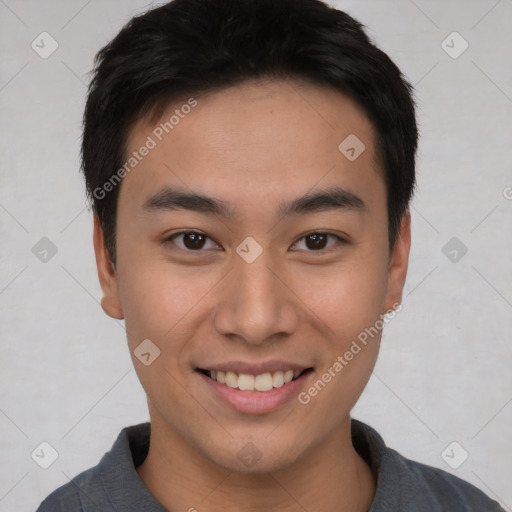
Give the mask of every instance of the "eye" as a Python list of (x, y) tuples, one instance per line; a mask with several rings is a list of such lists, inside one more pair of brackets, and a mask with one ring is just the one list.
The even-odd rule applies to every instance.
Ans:
[[(169, 237), (164, 241), (171, 242), (176, 245), (181, 249), (187, 251), (194, 251), (198, 252), (204, 249), (214, 248), (218, 247), (216, 243), (206, 235), (202, 233), (193, 231), (185, 231), (176, 233)], [(214, 245), (211, 247), (207, 247), (207, 241), (209, 241)]]
[[(215, 249), (219, 247), (212, 239), (203, 233), (194, 231), (183, 231), (174, 234), (166, 239), (165, 242), (170, 242), (176, 245), (179, 249), (190, 252), (200, 252), (204, 249)], [(299, 239), (294, 245), (292, 250), (305, 250), (308, 252), (319, 252), (329, 248), (337, 244), (347, 244), (346, 240), (336, 235), (322, 232), (314, 232), (306, 235)], [(305, 244), (301, 247), (296, 247), (302, 243)], [(208, 241), (211, 244), (208, 248)], [(333, 242), (329, 244), (329, 239)]]
[[(347, 243), (345, 240), (338, 236), (333, 234), (320, 232), (315, 232), (306, 235), (301, 238), (294, 246), (298, 245), (303, 241), (306, 248), (307, 252), (321, 251), (338, 243), (343, 244)], [(334, 239), (334, 243), (328, 244), (328, 238)], [(304, 248), (299, 248), (299, 250), (304, 250)]]

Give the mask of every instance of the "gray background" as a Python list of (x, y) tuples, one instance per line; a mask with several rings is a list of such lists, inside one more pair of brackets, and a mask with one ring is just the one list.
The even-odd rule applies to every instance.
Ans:
[[(402, 310), (386, 329), (377, 367), (353, 415), (377, 428), (388, 444), (410, 458), (445, 469), (469, 481), (511, 510), (512, 440), (512, 381), (511, 377), (512, 277), (510, 258), (512, 247), (512, 135), (511, 0), (434, 1), (408, 0), (333, 1), (367, 25), (376, 42), (395, 60), (416, 88), (421, 137), (418, 165), (419, 190), (413, 203), (413, 248)], [(130, 17), (148, 7), (144, 0), (28, 1), (0, 0), (0, 167), (0, 235), (1, 239), (0, 308), (1, 353), (0, 362), (0, 511), (33, 510), (50, 491), (99, 461), (122, 427), (148, 420), (145, 398), (129, 359), (123, 324), (107, 317), (98, 306), (101, 296), (93, 260), (91, 214), (86, 205), (82, 179), (78, 172), (81, 116), (92, 57)], [(45, 440), (60, 454), (48, 469), (42, 469), (30, 455)], [(30, 47), (33, 40), (41, 46), (42, 31), (48, 31), (60, 46), (45, 60)], [(58, 249), (54, 256), (41, 241), (46, 236)], [(466, 51), (455, 58), (465, 45), (454, 30), (470, 45)], [(452, 237), (459, 239), (443, 250)]]

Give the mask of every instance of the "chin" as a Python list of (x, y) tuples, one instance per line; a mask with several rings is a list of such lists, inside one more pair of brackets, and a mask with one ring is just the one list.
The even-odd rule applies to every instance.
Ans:
[(242, 462), (236, 455), (228, 459), (222, 458), (221, 460), (217, 460), (216, 463), (222, 467), (232, 472), (248, 476), (251, 475), (258, 476), (281, 471), (293, 465), (296, 460), (296, 457), (277, 457), (273, 454), (267, 458), (262, 454), (259, 460), (249, 463)]
[[(298, 460), (298, 455), (297, 444), (291, 443), (289, 448), (283, 440), (276, 443), (268, 443), (263, 444), (257, 441), (234, 441), (229, 446), (221, 447), (222, 452), (217, 448), (216, 453), (205, 453), (205, 456), (209, 458), (213, 463), (229, 471), (246, 475), (261, 475), (281, 471), (293, 465)], [(233, 452), (233, 446), (238, 446), (240, 447)]]

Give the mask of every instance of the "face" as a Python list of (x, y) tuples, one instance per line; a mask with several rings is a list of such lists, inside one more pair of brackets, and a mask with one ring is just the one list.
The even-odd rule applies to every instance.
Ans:
[[(115, 271), (108, 260), (98, 222), (95, 229), (95, 244), (105, 312), (116, 318), (125, 318), (129, 346), (136, 371), (146, 392), (153, 426), (208, 461), (234, 471), (272, 471), (289, 466), (334, 438), (349, 423), (349, 413), (367, 383), (378, 354), (382, 314), (399, 304), (406, 273), (410, 238), (408, 216), (404, 217), (401, 232), (393, 251), (389, 251), (385, 184), (375, 156), (375, 131), (363, 112), (352, 100), (333, 89), (291, 82), (248, 83), (195, 98), (195, 103), (173, 104), (155, 125), (141, 120), (130, 133), (127, 155), (147, 153), (122, 180), (117, 213), (117, 263)], [(180, 114), (166, 130), (161, 127), (178, 110)], [(138, 150), (143, 146), (153, 146), (148, 152)]]

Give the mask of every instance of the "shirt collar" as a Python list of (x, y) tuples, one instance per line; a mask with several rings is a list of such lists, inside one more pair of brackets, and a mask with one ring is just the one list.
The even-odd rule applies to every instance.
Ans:
[[(140, 478), (136, 469), (145, 459), (149, 450), (151, 426), (148, 422), (124, 428), (120, 433), (111, 450), (103, 456), (98, 468), (102, 484), (111, 506), (116, 510), (121, 510), (125, 512), (166, 512), (165, 508), (159, 503), (149, 491)], [(398, 499), (394, 493), (390, 494), (384, 490), (397, 486), (397, 473), (392, 468), (382, 471), (384, 465), (394, 465), (391, 449), (387, 448), (382, 438), (374, 429), (359, 421), (352, 419), (351, 424), (352, 441), (355, 449), (370, 467), (377, 484), (376, 493), (369, 512), (378, 512), (386, 510), (398, 510)]]
[(166, 512), (165, 508), (157, 501), (144, 484), (137, 473), (136, 469), (146, 458), (149, 448), (151, 427), (149, 422), (124, 428), (120, 433), (111, 450), (102, 459), (99, 464), (100, 476), (105, 492), (114, 510), (125, 512), (139, 512), (143, 510), (147, 512)]

